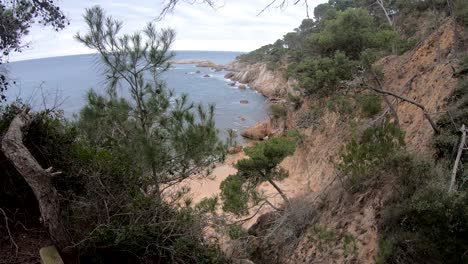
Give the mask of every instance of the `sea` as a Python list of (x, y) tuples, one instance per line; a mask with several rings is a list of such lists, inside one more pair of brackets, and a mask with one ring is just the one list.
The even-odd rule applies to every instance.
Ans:
[[(31, 105), (34, 109), (39, 110), (55, 106), (62, 109), (66, 118), (72, 120), (76, 117), (80, 110), (86, 103), (86, 94), (91, 88), (100, 93), (104, 93), (107, 86), (97, 54), (88, 54), (46, 58), (14, 62), (6, 64), (8, 75), (15, 83), (7, 91), (6, 95), (9, 102), (19, 99)], [(166, 81), (168, 89), (172, 89), (176, 97), (184, 93), (188, 95), (190, 101), (207, 106), (211, 104), (215, 104), (215, 120), (222, 139), (227, 138), (227, 129), (233, 129), (238, 132), (268, 118), (268, 105), (265, 97), (256, 91), (249, 88), (242, 90), (230, 85), (231, 81), (224, 78), (227, 71), (216, 72), (208, 68), (201, 68), (191, 64), (174, 64), (169, 70), (161, 75), (162, 79)], [(219, 64), (227, 64), (243, 53), (237, 52), (199, 51), (175, 51), (175, 60), (184, 59), (207, 59)], [(239, 135), (237, 140), (241, 143), (246, 143)], [(248, 104), (241, 104), (240, 100), (247, 100)], [(211, 77), (204, 77), (207, 73)]]

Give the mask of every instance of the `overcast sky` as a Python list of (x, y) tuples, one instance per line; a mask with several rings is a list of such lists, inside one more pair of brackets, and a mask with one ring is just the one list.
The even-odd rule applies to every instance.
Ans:
[[(295, 6), (291, 4), (282, 10), (271, 8), (257, 17), (258, 12), (268, 4), (271, 0), (219, 0), (217, 5), (221, 6), (215, 10), (205, 5), (199, 4), (190, 5), (185, 3), (180, 3), (172, 14), (167, 15), (162, 21), (157, 22), (158, 27), (170, 27), (176, 30), (177, 35), (173, 50), (180, 50), (251, 51), (263, 45), (271, 43), (293, 29), (297, 27), (306, 15), (305, 7), (302, 3)], [(59, 0), (58, 4), (70, 20), (70, 25), (63, 31), (55, 32), (49, 27), (34, 26), (26, 39), (30, 44), (30, 48), (19, 54), (10, 55), (10, 61), (22, 60), (47, 57), (89, 53), (93, 52), (74, 40), (73, 36), (79, 31), (84, 33), (86, 29), (82, 16), (86, 8), (99, 5), (105, 9), (108, 14), (124, 22), (123, 32), (132, 32), (143, 28), (147, 22), (155, 19), (161, 10), (162, 0), (142, 0), (138, 1), (130, 0)], [(327, 0), (309, 0), (310, 14), (318, 3), (328, 2)]]

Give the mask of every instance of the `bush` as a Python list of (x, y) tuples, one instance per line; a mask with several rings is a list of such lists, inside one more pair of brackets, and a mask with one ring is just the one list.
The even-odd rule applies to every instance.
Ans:
[(354, 111), (354, 107), (352, 99), (349, 95), (339, 95), (332, 97), (327, 103), (327, 108), (331, 111), (337, 112), (338, 113), (343, 116), (347, 116), (351, 115)]
[(301, 63), (290, 67), (289, 70), (294, 77), (298, 79), (300, 87), (305, 90), (306, 94), (310, 95), (314, 94), (321, 95), (329, 95), (335, 92), (340, 84), (344, 81), (352, 79), (356, 69), (355, 63), (348, 58), (343, 52), (338, 52), (331, 58), (327, 57), (309, 58), (304, 59)]
[(455, 0), (454, 3), (454, 12), (457, 19), (466, 25), (468, 25), (468, 5), (466, 1), (462, 0)]
[(238, 169), (237, 174), (228, 176), (220, 185), (221, 193), (221, 197), (223, 201), (223, 210), (238, 215), (246, 215), (251, 205), (256, 205), (264, 199), (256, 190), (257, 186), (264, 182), (269, 182), (278, 192), (287, 204), (289, 200), (274, 182), (283, 179), (288, 176), (287, 172), (277, 166), (286, 157), (294, 153), (298, 139), (298, 133), (290, 133), (285, 137), (276, 137), (260, 143), (252, 147), (245, 148), (245, 153), (249, 157), (238, 161), (234, 166)]
[(348, 182), (351, 191), (359, 191), (367, 181), (374, 179), (375, 175), (373, 175), (385, 160), (396, 153), (405, 145), (404, 138), (404, 132), (399, 129), (394, 123), (387, 122), (382, 126), (369, 128), (364, 131), (359, 141), (355, 137), (346, 145), (341, 154), (341, 161), (338, 167), (348, 177)]
[(331, 56), (337, 51), (342, 51), (349, 57), (355, 60), (359, 59), (361, 52), (369, 48), (390, 48), (392, 40), (395, 38), (395, 32), (389, 28), (378, 28), (372, 17), (367, 10), (359, 8), (352, 8), (337, 12), (336, 18), (325, 20), (322, 30), (318, 33), (310, 35), (307, 40), (309, 48), (320, 54)]
[(286, 117), (287, 115), (287, 110), (284, 104), (272, 104), (270, 107), (270, 113), (272, 117), (277, 119)]
[(381, 97), (376, 95), (363, 95), (358, 98), (359, 105), (364, 116), (365, 117), (370, 118), (376, 115), (382, 111), (381, 101), (382, 101)]
[(397, 186), (398, 190), (385, 205), (379, 225), (379, 231), (385, 238), (385, 243), (381, 245), (381, 254), (379, 254), (382, 263), (404, 263), (466, 263), (468, 257), (465, 253), (468, 246), (468, 197), (466, 191), (457, 192), (452, 194), (448, 194), (448, 171), (434, 166), (431, 162), (417, 159), (409, 155), (405, 155), (399, 160), (384, 168), (387, 172), (395, 175), (398, 180)]

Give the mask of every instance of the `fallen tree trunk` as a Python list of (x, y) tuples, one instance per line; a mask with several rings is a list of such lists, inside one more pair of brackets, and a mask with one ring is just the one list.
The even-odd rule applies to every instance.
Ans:
[(4, 136), (1, 144), (1, 148), (4, 154), (26, 181), (33, 191), (38, 202), (41, 215), (41, 222), (47, 229), (52, 240), (59, 249), (63, 250), (70, 245), (70, 237), (66, 229), (61, 220), (59, 203), (57, 191), (52, 183), (52, 178), (61, 172), (52, 172), (52, 168), (44, 169), (41, 166), (26, 147), (23, 142), (24, 135), (23, 130), (27, 129), (32, 120), (31, 116), (24, 110), (14, 118), (10, 125), (8, 130)]

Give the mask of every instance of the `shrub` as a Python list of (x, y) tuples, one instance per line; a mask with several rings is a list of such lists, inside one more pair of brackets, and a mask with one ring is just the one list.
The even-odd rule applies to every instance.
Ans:
[(347, 116), (352, 114), (354, 110), (353, 102), (349, 95), (339, 95), (332, 97), (327, 103), (327, 108), (331, 111), (333, 111), (338, 113), (344, 116)]
[(365, 117), (369, 118), (374, 116), (381, 112), (382, 108), (381, 103), (382, 100), (380, 96), (374, 95), (363, 95), (359, 97), (357, 101), (358, 101), (362, 112)]
[(276, 137), (260, 143), (252, 147), (246, 148), (245, 152), (248, 158), (240, 160), (234, 165), (238, 171), (236, 175), (231, 175), (222, 182), (220, 187), (221, 191), (221, 197), (223, 201), (223, 210), (238, 215), (244, 215), (248, 213), (248, 209), (252, 204), (255, 205), (265, 199), (256, 191), (256, 187), (260, 184), (267, 181), (275, 188), (284, 200), (285, 203), (288, 203), (288, 199), (278, 186), (273, 182), (284, 179), (288, 173), (277, 166), (285, 157), (294, 153), (298, 139), (296, 135), (283, 137)]
[(451, 194), (447, 193), (448, 185), (448, 170), (441, 170), (429, 162), (419, 161), (411, 156), (407, 156), (405, 162), (401, 162), (385, 167), (388, 173), (396, 174), (398, 181), (398, 192), (386, 203), (379, 225), (379, 230), (385, 238), (385, 245), (381, 245), (383, 253), (379, 254), (381, 259), (385, 259), (387, 263), (465, 263), (468, 259), (465, 253), (468, 246), (468, 197), (466, 191), (462, 191)]
[(455, 0), (454, 3), (454, 11), (455, 15), (460, 21), (466, 25), (468, 25), (468, 4), (463, 0)]
[(286, 117), (287, 113), (287, 110), (284, 104), (272, 104), (270, 107), (270, 113), (272, 117), (277, 119)]
[(323, 57), (319, 57), (307, 58), (297, 65), (293, 66), (289, 69), (294, 77), (298, 79), (300, 87), (305, 90), (306, 94), (328, 95), (334, 93), (342, 82), (347, 80), (351, 80), (356, 70), (355, 63), (348, 58), (343, 52), (336, 52), (333, 58)]
[(361, 52), (369, 48), (389, 48), (392, 41), (395, 37), (395, 31), (385, 28), (377, 28), (373, 18), (367, 10), (359, 8), (352, 8), (337, 12), (336, 18), (330, 19), (324, 21), (323, 29), (318, 33), (310, 35), (307, 40), (309, 48), (320, 54), (331, 56), (337, 51), (343, 51), (349, 57), (355, 60), (359, 58)]
[(355, 137), (346, 145), (341, 154), (341, 163), (337, 166), (343, 173), (349, 177), (348, 181), (351, 191), (358, 191), (363, 186), (365, 182), (372, 179), (372, 173), (375, 172), (375, 168), (379, 168), (382, 163), (390, 156), (394, 154), (405, 145), (404, 138), (404, 132), (399, 129), (394, 123), (387, 122), (383, 125), (378, 127), (372, 127), (365, 130), (359, 141)]

